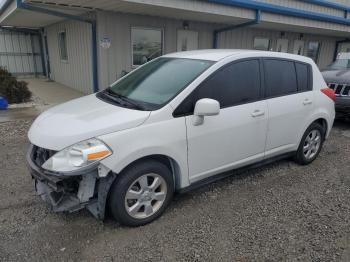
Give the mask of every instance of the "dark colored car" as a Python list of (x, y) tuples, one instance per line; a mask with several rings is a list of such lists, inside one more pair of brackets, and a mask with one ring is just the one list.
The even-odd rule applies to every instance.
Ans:
[(335, 108), (336, 106), (337, 117), (343, 117), (350, 118), (350, 53), (340, 53), (336, 61), (329, 66), (324, 70), (323, 69), (322, 74), (328, 86), (335, 91), (336, 97), (336, 101)]

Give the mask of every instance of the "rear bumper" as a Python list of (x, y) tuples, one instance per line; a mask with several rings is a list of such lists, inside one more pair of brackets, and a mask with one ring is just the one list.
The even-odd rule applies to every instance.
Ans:
[(32, 161), (32, 145), (27, 152), (27, 162), (30, 173), (35, 182), (35, 189), (37, 193), (51, 208), (55, 212), (73, 212), (81, 209), (86, 208), (98, 219), (104, 220), (105, 214), (105, 207), (109, 189), (116, 176), (114, 173), (109, 173), (107, 177), (100, 178), (98, 174), (98, 167), (96, 166), (90, 169), (67, 176), (66, 174), (50, 172), (39, 167)]

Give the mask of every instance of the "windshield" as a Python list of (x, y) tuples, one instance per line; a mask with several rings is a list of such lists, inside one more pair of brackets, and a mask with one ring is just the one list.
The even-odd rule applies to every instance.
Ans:
[(173, 98), (195, 79), (215, 62), (211, 61), (176, 58), (163, 58), (165, 57), (153, 60), (140, 68), (130, 73), (105, 91), (109, 96), (116, 96), (120, 99), (130, 102), (133, 106), (138, 105), (138, 109), (149, 110), (154, 110), (161, 107)]
[(337, 60), (328, 67), (331, 69), (349, 69), (350, 67), (350, 59), (339, 59)]

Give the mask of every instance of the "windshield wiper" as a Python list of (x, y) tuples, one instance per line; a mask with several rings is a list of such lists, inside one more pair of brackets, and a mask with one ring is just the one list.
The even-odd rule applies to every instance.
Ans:
[[(106, 91), (105, 95), (106, 95), (112, 99), (120, 104), (126, 105), (125, 104), (125, 103), (132, 106), (133, 108), (141, 110), (145, 110), (145, 108), (136, 102), (135, 102), (130, 99), (126, 97), (121, 95), (114, 92), (109, 88), (108, 88), (104, 91)], [(122, 102), (124, 103), (121, 103)]]

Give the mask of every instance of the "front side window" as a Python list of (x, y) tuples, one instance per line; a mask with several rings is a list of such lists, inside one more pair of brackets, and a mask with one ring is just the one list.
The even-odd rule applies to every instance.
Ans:
[(313, 41), (308, 43), (306, 52), (306, 56), (312, 59), (316, 62), (317, 62), (319, 53), (320, 45), (320, 43), (315, 41)]
[(66, 31), (61, 31), (58, 36), (59, 44), (59, 48), (60, 58), (62, 61), (66, 61), (68, 60), (67, 45)]
[(254, 39), (254, 49), (259, 50), (263, 50), (268, 51), (270, 46), (270, 39), (266, 38), (256, 37)]
[(217, 100), (220, 104), (221, 108), (257, 101), (260, 97), (260, 71), (259, 60), (255, 59), (251, 60), (247, 60), (239, 62), (234, 62), (233, 64), (227, 65), (215, 72), (208, 78), (193, 92), (177, 107), (173, 114), (175, 117), (179, 117), (193, 114), (195, 103), (202, 98), (209, 98)]
[(162, 55), (163, 51), (163, 42), (162, 29), (133, 28), (131, 29), (132, 51), (132, 65), (137, 66), (141, 65), (149, 61)]
[(106, 90), (101, 93), (104, 94), (119, 104), (146, 110), (155, 110), (161, 107), (173, 98), (215, 62), (211, 61), (176, 58), (169, 58), (161, 57), (133, 71)]
[(296, 72), (294, 62), (290, 61), (274, 59), (265, 59), (264, 62), (265, 79), (266, 95), (268, 97), (274, 97), (286, 95), (298, 92)]
[(228, 65), (216, 72), (197, 89), (195, 96), (195, 100), (197, 101), (202, 98), (209, 98), (217, 100), (222, 108), (247, 103), (258, 100), (260, 96), (260, 79), (259, 60), (247, 60)]

